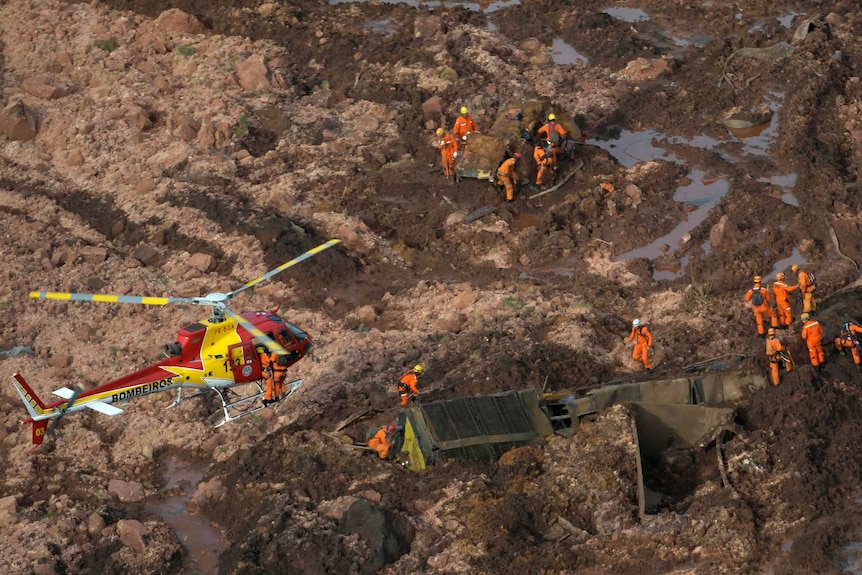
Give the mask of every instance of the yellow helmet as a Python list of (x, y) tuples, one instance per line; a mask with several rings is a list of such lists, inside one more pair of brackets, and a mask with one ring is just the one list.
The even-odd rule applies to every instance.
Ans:
[(769, 329), (768, 327), (767, 334), (770, 335), (775, 335), (775, 328), (770, 327)]
[(799, 270), (799, 266), (795, 264), (791, 266), (791, 270), (792, 272), (796, 272)]
[(438, 128), (436, 131), (436, 133), (437, 137), (441, 137), (443, 136), (445, 132), (443, 128)]
[(785, 279), (785, 275), (783, 272), (779, 272), (778, 274), (777, 272), (776, 279), (780, 281), (781, 281)]
[(757, 283), (761, 283), (762, 279), (761, 276), (757, 275), (755, 275), (753, 279), (754, 282)]
[(460, 109), (460, 113), (463, 114), (468, 114), (468, 108), (464, 106), (463, 105)]
[(425, 371), (424, 370), (422, 366), (417, 364), (417, 365), (414, 366), (413, 371), (413, 372), (417, 374), (421, 374)]
[(548, 120), (555, 120), (556, 118), (555, 114), (552, 113), (548, 115)]
[(800, 318), (804, 321), (806, 321), (810, 318), (810, 314), (806, 312), (806, 313), (801, 314)]

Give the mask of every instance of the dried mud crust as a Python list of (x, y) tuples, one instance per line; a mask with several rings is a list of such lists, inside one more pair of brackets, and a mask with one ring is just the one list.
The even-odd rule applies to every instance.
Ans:
[[(439, 45), (413, 38), (414, 22), (431, 11), (381, 3), (331, 5), (318, 1), (279, 3), (278, 17), (261, 17), (258, 2), (106, 2), (102, 5), (155, 16), (173, 6), (194, 14), (215, 33), (275, 41), (288, 49), (291, 98), (312, 95), (325, 81), (335, 93), (332, 102), (364, 98), (398, 111), (398, 137), (382, 142), (362, 167), (304, 191), (327, 211), (349, 213), (393, 252), (330, 250), (276, 280), (290, 287), (288, 306), (323, 310), (330, 323), (318, 322), (320, 340), (335, 339), (340, 329), (363, 350), (331, 358), (338, 383), (289, 426), (265, 434), (267, 421), (208, 437), (183, 418), (179, 446), (217, 458), (224, 433), (243, 448), (212, 467), (204, 480), (222, 484), (201, 511), (225, 530), (230, 546), (222, 556), (222, 573), (629, 573), (690, 571), (700, 573), (838, 573), (844, 544), (858, 540), (860, 378), (845, 358), (830, 357), (823, 376), (812, 374), (796, 329), (783, 333), (800, 365), (781, 385), (748, 396), (724, 453), (729, 483), (716, 476), (714, 446), (701, 453), (672, 453), (648, 465), (647, 480), (672, 496), (659, 515), (640, 522), (637, 514), (629, 414), (618, 408), (581, 428), (575, 436), (515, 450), (494, 464), (452, 461), (416, 474), (342, 446), (325, 431), (361, 408), (381, 410), (349, 434), (395, 417), (391, 375), (420, 357), (428, 358), (427, 401), (547, 384), (548, 390), (576, 390), (629, 373), (628, 350), (619, 349), (636, 310), (648, 310), (656, 332), (659, 361), (677, 376), (682, 365), (731, 352), (751, 353), (739, 370), (766, 373), (761, 340), (753, 336), (753, 319), (739, 302), (753, 272), (765, 270), (802, 244), (805, 257), (820, 266), (823, 323), (862, 317), (859, 290), (834, 294), (855, 275), (846, 262), (836, 262), (825, 226), (834, 217), (843, 250), (860, 262), (859, 190), (844, 185), (858, 174), (858, 157), (849, 152), (833, 102), (850, 97), (849, 76), (859, 76), (860, 45), (845, 32), (861, 21), (858, 6), (848, 0), (829, 7), (845, 18), (844, 34), (813, 33), (792, 57), (777, 63), (737, 61), (731, 73), (741, 89), (718, 86), (725, 61), (740, 47), (763, 47), (790, 35), (771, 21), (792, 9), (816, 14), (820, 7), (748, 3), (738, 20), (731, 3), (646, 2), (640, 5), (654, 16), (654, 25), (631, 26), (602, 12), (607, 3), (527, 2), (489, 16), (506, 39), (480, 48), (515, 68), (490, 68), (477, 57), (487, 17), (456, 7), (438, 11), (445, 40)], [(557, 73), (557, 104), (585, 90), (615, 91), (618, 109), (608, 117), (591, 108), (581, 118), (589, 134), (605, 136), (622, 127), (686, 136), (724, 136), (718, 120), (730, 107), (755, 105), (776, 89), (783, 92), (779, 129), (769, 155), (734, 163), (716, 150), (677, 146), (677, 156), (722, 174), (731, 190), (677, 255), (690, 257), (688, 277), (659, 285), (645, 260), (624, 265), (634, 280), (592, 273), (591, 266), (664, 235), (685, 211), (671, 196), (687, 176), (681, 165), (665, 162), (635, 181), (647, 198), (641, 211), (626, 209), (622, 196), (603, 195), (597, 184), (611, 180), (621, 190), (632, 175), (597, 146), (584, 147), (584, 170), (556, 194), (506, 207), (486, 181), (445, 184), (421, 117), (421, 105), (433, 92), (390, 74), (401, 64), (434, 68), (442, 51), (460, 79), (438, 93), (450, 106), (467, 96), (482, 102), (489, 120), (513, 94), (522, 95), (530, 84), (508, 85), (530, 70), (516, 46), (534, 36), (547, 44), (559, 36), (590, 58), (591, 68)], [(115, 475), (157, 485), (157, 462), (108, 452), (116, 441), (135, 445), (118, 423), (102, 424), (90, 414), (74, 424), (66, 418), (67, 437), (97, 447), (98, 466), (79, 462), (74, 444), (36, 456), (18, 505), (35, 524), (60, 484), (70, 484), (63, 514), (101, 514), (110, 527), (123, 518), (143, 517), (136, 506), (103, 505), (104, 482)], [(11, 173), (0, 187), (55, 200), (59, 216), (73, 217), (102, 236), (115, 263), (145, 239), (170, 253), (201, 252), (216, 256), (215, 278), (232, 287), (248, 280), (236, 268), (244, 263), (226, 239), (193, 237), (158, 220), (136, 221), (130, 207), (63, 181), (24, 177), (25, 167), (3, 165)], [(286, 219), (268, 212), (264, 200), (217, 178), (192, 179), (179, 168), (173, 176), (189, 185), (159, 197), (171, 209), (193, 209), (207, 225), (261, 246), (269, 270), (323, 240), (309, 208)], [(353, 311), (364, 304), (377, 307), (379, 332), (410, 326), (425, 301), (459, 283), (497, 295), (504, 313), (463, 315), (457, 331), (431, 330), (397, 350), (374, 351), (374, 336)], [(65, 280), (65, 289), (119, 291), (172, 285), (153, 268), (109, 273), (93, 265)], [(83, 572), (130, 573), (116, 536), (90, 539), (79, 532), (67, 540), (85, 550), (75, 566)], [(2, 207), (3, 227), (42, 236), (53, 249), (75, 241), (34, 211)], [(671, 59), (672, 75), (637, 87), (614, 84), (608, 77), (639, 57)], [(654, 34), (674, 14), (713, 39), (704, 48), (681, 55)], [(273, 148), (274, 121), (260, 108), (248, 135), (235, 144), (257, 158)], [(757, 179), (789, 172), (797, 174), (799, 210), (776, 199)], [(734, 245), (706, 253), (699, 249), (722, 214), (739, 232)], [(12, 346), (31, 334), (58, 328), (45, 316), (24, 329), (9, 321), (2, 338)], [(453, 226), (452, 219), (492, 203), (496, 214), (470, 228)], [(569, 323), (582, 324), (587, 335), (575, 345), (547, 337)], [(302, 132), (315, 146), (342, 124), (329, 118)], [(113, 346), (95, 335), (71, 338), (39, 356), (40, 362), (84, 341)], [(16, 434), (19, 405), (4, 397), (5, 433)], [(392, 35), (370, 33), (362, 23), (391, 18), (396, 30)], [(140, 313), (127, 312), (141, 341), (152, 336)], [(503, 246), (514, 254), (498, 268), (483, 258)], [(122, 334), (110, 312), (95, 312), (98, 326)], [(25, 259), (33, 254), (12, 239), (3, 251)], [(32, 280), (49, 284), (55, 271), (33, 266)], [(533, 215), (540, 225), (518, 232), (515, 221)], [(59, 546), (49, 554), (59, 573), (66, 568)], [(770, 21), (762, 34), (747, 32), (759, 17)], [(278, 165), (281, 170), (297, 170), (299, 154)], [(615, 219), (607, 211), (608, 198), (623, 206)], [(565, 274), (540, 272), (564, 260)], [(184, 413), (188, 420), (204, 419), (205, 408)], [(169, 556), (161, 568), (174, 573), (181, 569)], [(0, 317), (24, 312), (18, 303)], [(278, 173), (255, 174), (257, 184)], [(144, 401), (129, 409), (152, 409)]]

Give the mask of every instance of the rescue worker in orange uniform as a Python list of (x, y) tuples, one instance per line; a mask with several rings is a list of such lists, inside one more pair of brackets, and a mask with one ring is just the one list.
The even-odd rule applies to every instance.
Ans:
[(416, 365), (412, 370), (401, 377), (397, 386), (400, 397), (400, 402), (401, 406), (407, 406), (411, 396), (419, 393), (418, 384), (418, 376), (422, 374), (425, 371), (421, 365)]
[(514, 199), (515, 187), (517, 183), (516, 162), (522, 157), (517, 151), (512, 157), (505, 160), (497, 169), (497, 184), (505, 187), (506, 196), (506, 200), (511, 203)]
[(846, 355), (846, 350), (850, 348), (854, 363), (858, 369), (862, 368), (862, 353), (860, 353), (860, 335), (862, 335), (862, 328), (850, 322), (845, 322), (841, 327), (839, 335), (834, 341), (835, 349), (842, 355)]
[(554, 161), (556, 164), (557, 156), (561, 149), (563, 141), (566, 138), (567, 132), (563, 126), (557, 122), (555, 114), (552, 113), (548, 115), (548, 122), (539, 128), (537, 132), (540, 137), (545, 140), (550, 141), (553, 147), (553, 155)]
[(649, 358), (649, 350), (653, 345), (653, 337), (646, 324), (639, 319), (634, 319), (632, 323), (632, 329), (628, 341), (630, 342), (635, 341), (635, 345), (632, 354), (632, 358), (636, 361), (640, 361), (646, 370), (651, 371), (652, 367)]
[(279, 355), (274, 352), (271, 352), (264, 346), (260, 355), (261, 363), (266, 383), (266, 387), (263, 405), (268, 406), (279, 401), (286, 391), (285, 382), (287, 367), (279, 359)]
[(792, 367), (792, 363), (784, 347), (776, 335), (774, 327), (767, 330), (766, 349), (766, 354), (770, 363), (772, 380), (773, 384), (777, 386), (780, 382), (779, 370), (782, 365), (786, 368), (786, 372), (790, 372)]
[(799, 266), (795, 264), (791, 266), (791, 270), (793, 273), (797, 273), (798, 284), (798, 288), (803, 298), (803, 312), (813, 314), (816, 310), (816, 303), (814, 299), (815, 286), (807, 270), (801, 270)]
[(390, 459), (390, 450), (393, 445), (389, 438), (396, 432), (396, 425), (389, 424), (381, 427), (379, 429), (373, 437), (368, 442), (368, 447), (376, 452), (380, 459)]
[(478, 132), (478, 126), (470, 114), (467, 107), (460, 107), (460, 116), (455, 120), (452, 131), (456, 138), (460, 140), (465, 145), (467, 141), (467, 135), (472, 132)]
[(792, 312), (789, 293), (797, 290), (799, 286), (788, 286), (785, 282), (785, 273), (779, 272), (774, 283), (772, 288), (775, 299), (776, 308), (779, 326), (781, 329), (785, 329), (792, 324)]
[(457, 139), (450, 133), (445, 132), (444, 128), (438, 128), (436, 134), (438, 141), (437, 146), (440, 150), (444, 176), (448, 179), (455, 176), (454, 163), (459, 148)]
[(536, 145), (534, 149), (534, 159), (538, 167), (538, 171), (536, 181), (536, 185), (541, 187), (553, 179), (555, 166), (554, 156), (550, 142), (546, 142), (545, 145)]
[(770, 296), (768, 290), (761, 286), (762, 277), (758, 275), (753, 277), (754, 285), (745, 295), (745, 302), (751, 302), (757, 326), (758, 332), (761, 337), (765, 337), (764, 321), (764, 316), (769, 316), (772, 328), (778, 327), (777, 317), (774, 310), (770, 307)]
[(809, 313), (803, 313), (800, 317), (803, 322), (803, 326), (801, 332), (801, 337), (805, 341), (808, 348), (810, 360), (816, 371), (821, 371), (822, 365), (825, 361), (825, 356), (822, 344), (823, 329), (816, 320), (810, 318)]

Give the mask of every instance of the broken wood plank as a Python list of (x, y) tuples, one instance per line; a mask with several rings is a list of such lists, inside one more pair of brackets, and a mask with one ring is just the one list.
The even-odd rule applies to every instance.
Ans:
[(469, 214), (464, 217), (464, 223), (470, 223), (495, 211), (496, 207), (492, 205), (487, 205)]
[(579, 170), (583, 167), (584, 163), (583, 161), (580, 161), (579, 165), (573, 170), (568, 174), (566, 175), (564, 179), (552, 187), (548, 189), (533, 195), (529, 196), (528, 199), (533, 199), (544, 195), (552, 192), (558, 189), (563, 185)]

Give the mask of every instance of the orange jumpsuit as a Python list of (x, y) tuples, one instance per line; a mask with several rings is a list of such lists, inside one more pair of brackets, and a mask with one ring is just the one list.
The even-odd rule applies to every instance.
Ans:
[(862, 335), (862, 328), (851, 323), (848, 330), (842, 329), (838, 337), (834, 339), (834, 344), (837, 351), (842, 352), (846, 349), (850, 349), (854, 362), (858, 366), (862, 363), (862, 359), (857, 343), (860, 339), (859, 335)]
[(438, 148), (440, 149), (443, 169), (445, 176), (455, 176), (454, 167), (455, 154), (459, 149), (457, 139), (450, 133), (446, 133), (443, 137), (438, 139)]
[(368, 447), (376, 451), (380, 459), (388, 459), (389, 451), (392, 446), (391, 442), (388, 440), (386, 427), (381, 427), (376, 433), (371, 440), (368, 441)]
[(776, 281), (773, 285), (773, 294), (774, 292), (778, 321), (780, 326), (785, 327), (792, 324), (792, 311), (789, 297), (789, 293), (798, 289), (798, 286), (789, 286), (782, 281)]
[(803, 312), (811, 313), (816, 311), (816, 304), (814, 297), (815, 286), (811, 282), (806, 270), (799, 270), (798, 275), (798, 287), (803, 297)]
[(653, 346), (653, 337), (648, 329), (644, 324), (637, 327), (633, 327), (628, 342), (636, 341), (632, 354), (632, 358), (636, 361), (641, 361), (645, 369), (651, 369), (652, 367), (650, 363), (648, 350)]
[[(566, 130), (558, 123), (554, 119), (538, 129), (537, 133), (544, 139), (552, 142), (553, 148), (553, 158), (556, 163), (557, 156), (561, 149), (563, 139), (566, 137)], [(552, 137), (555, 133), (557, 137)], [(554, 140), (558, 140), (555, 143)]]
[(534, 150), (534, 160), (536, 161), (538, 168), (538, 172), (536, 181), (536, 185), (541, 186), (545, 181), (544, 177), (550, 173), (551, 177), (553, 176), (554, 160), (554, 156), (552, 152), (548, 151), (541, 146), (537, 145)]
[(401, 377), (397, 386), (401, 402), (401, 406), (407, 406), (411, 395), (419, 393), (418, 386), (418, 378), (416, 374), (412, 372), (408, 372)]
[(762, 288), (760, 284), (756, 283), (745, 295), (745, 302), (751, 302), (755, 290), (760, 290), (763, 303), (759, 305), (752, 304), (752, 309), (754, 313), (759, 335), (764, 335), (765, 331), (763, 323), (764, 316), (769, 316), (772, 327), (778, 327), (778, 321), (775, 312), (769, 304), (770, 300), (769, 292), (766, 288)]
[(804, 325), (802, 329), (801, 334), (807, 345), (812, 366), (816, 367), (825, 361), (824, 351), (822, 345), (822, 340), (823, 330), (819, 323), (813, 319), (809, 319)]
[(777, 386), (780, 382), (779, 371), (781, 364), (783, 363), (787, 373), (791, 371), (792, 365), (790, 361), (784, 355), (785, 348), (776, 336), (772, 335), (766, 339), (766, 354), (769, 359), (773, 384)]
[(516, 158), (512, 157), (504, 161), (497, 170), (497, 184), (505, 186), (507, 201), (513, 201), (514, 197), (514, 187), (517, 177), (515, 168)]
[(272, 352), (260, 354), (260, 356), (266, 382), (265, 400), (270, 401), (280, 399), (286, 391), (285, 383), (287, 366), (279, 365), (278, 358), (278, 354)]
[(478, 131), (477, 124), (469, 114), (465, 115), (461, 115), (455, 120), (452, 131), (455, 136), (456, 137), (463, 142), (466, 142), (466, 137), (468, 133)]

